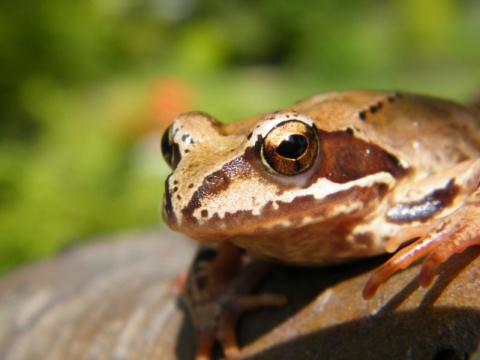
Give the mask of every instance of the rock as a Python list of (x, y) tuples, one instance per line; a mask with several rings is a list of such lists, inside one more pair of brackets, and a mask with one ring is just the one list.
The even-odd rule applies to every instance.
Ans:
[[(194, 244), (182, 236), (165, 231), (151, 231), (85, 244), (67, 251), (48, 261), (27, 266), (5, 276), (0, 282), (0, 360), (41, 359), (191, 359), (195, 350), (191, 324), (178, 297), (177, 275), (189, 264), (195, 250)], [(361, 299), (361, 291), (372, 269), (385, 261), (385, 257), (329, 268), (297, 268), (280, 266), (258, 291), (285, 293), (290, 300), (286, 307), (260, 309), (245, 315), (239, 325), (239, 339), (245, 359), (464, 359), (468, 356), (480, 358), (480, 247), (473, 247), (451, 259), (440, 268), (439, 276), (429, 289), (419, 288), (417, 284), (418, 264), (393, 276), (371, 301)], [(222, 353), (217, 349), (217, 358)]]

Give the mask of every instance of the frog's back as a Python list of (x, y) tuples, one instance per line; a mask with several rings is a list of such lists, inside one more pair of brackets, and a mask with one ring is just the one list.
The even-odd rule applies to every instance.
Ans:
[(470, 108), (451, 101), (424, 96), (395, 92), (350, 91), (341, 93), (331, 93), (310, 98), (296, 105), (295, 109), (305, 113), (314, 119), (318, 127), (326, 131), (336, 131), (349, 129), (354, 132), (356, 136), (370, 142), (378, 144), (396, 154), (410, 165), (423, 168), (434, 167), (433, 172), (439, 167), (446, 167), (464, 160), (480, 157), (480, 108)]

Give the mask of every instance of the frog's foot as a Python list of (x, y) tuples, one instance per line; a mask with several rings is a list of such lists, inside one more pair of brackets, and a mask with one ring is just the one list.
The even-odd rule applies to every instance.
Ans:
[[(237, 342), (235, 327), (239, 316), (244, 312), (255, 309), (262, 306), (280, 306), (285, 304), (286, 300), (285, 296), (276, 294), (265, 294), (256, 296), (248, 296), (248, 295), (232, 297), (228, 296), (218, 300), (218, 304), (215, 300), (206, 304), (200, 305), (192, 311), (196, 328), (197, 338), (196, 359), (210, 359), (212, 349), (216, 340), (222, 346), (226, 359), (240, 359), (240, 349)], [(193, 314), (203, 312), (199, 317)]]
[(413, 243), (400, 250), (385, 263), (374, 271), (364, 288), (362, 296), (366, 299), (372, 298), (379, 286), (387, 280), (392, 274), (401, 269), (405, 269), (413, 262), (425, 256), (419, 276), (419, 282), (422, 287), (426, 287), (431, 284), (436, 274), (439, 265), (449, 259), (453, 254), (462, 252), (467, 248), (471, 246), (480, 244), (480, 223), (478, 220), (480, 217), (480, 187), (476, 190), (459, 209), (447, 216), (439, 220), (432, 229)]
[(267, 294), (251, 295), (247, 294), (270, 272), (272, 265), (264, 262), (257, 261), (243, 262), (241, 250), (230, 244), (220, 245), (217, 249), (207, 248), (201, 249), (194, 262), (185, 289), (185, 298), (194, 323), (197, 338), (196, 359), (210, 359), (212, 349), (216, 341), (220, 343), (227, 359), (240, 359), (240, 350), (237, 342), (235, 328), (238, 319), (244, 312), (264, 306), (280, 306), (286, 304), (286, 296), (277, 294)]

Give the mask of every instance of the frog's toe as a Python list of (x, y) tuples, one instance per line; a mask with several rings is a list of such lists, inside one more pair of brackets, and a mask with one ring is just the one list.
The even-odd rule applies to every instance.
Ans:
[[(436, 237), (431, 235), (431, 232), (430, 234), (405, 247), (396, 253), (385, 263), (375, 270), (373, 272), (363, 290), (362, 295), (364, 299), (369, 299), (374, 296), (379, 286), (383, 283), (393, 274), (399, 270), (407, 268), (410, 264), (424, 256), (434, 249), (436, 241)], [(426, 276), (430, 275), (428, 271), (426, 271)], [(426, 270), (429, 270), (433, 268), (428, 268)]]
[(203, 333), (197, 334), (197, 345), (196, 349), (195, 360), (210, 360), (210, 356), (213, 346), (215, 342), (215, 337), (213, 333), (209, 332), (207, 332)]
[(236, 360), (241, 358), (240, 353), (240, 349), (237, 342), (237, 338), (235, 328), (238, 316), (235, 319), (227, 317), (223, 317), (219, 325), (218, 341), (219, 341), (223, 349), (224, 354), (226, 359), (231, 360)]
[(202, 310), (204, 317), (200, 318), (194, 318), (197, 338), (197, 344), (195, 358), (197, 360), (210, 360), (213, 347), (215, 342), (219, 342), (223, 350), (226, 359), (231, 360), (240, 359), (240, 349), (237, 342), (235, 330), (235, 326), (239, 316), (231, 308), (224, 305), (220, 307), (214, 305)]
[(434, 279), (437, 273), (437, 270), (440, 265), (448, 259), (445, 257), (445, 253), (441, 252), (435, 251), (427, 257), (424, 261), (420, 272), (418, 281), (421, 287), (426, 287), (430, 286)]
[(201, 316), (194, 316), (194, 320), (197, 333), (197, 340), (196, 360), (208, 360), (215, 342), (218, 341), (222, 348), (226, 359), (231, 360), (241, 359), (241, 352), (237, 342), (236, 329), (237, 320), (244, 312), (265, 306), (281, 306), (285, 304), (287, 300), (285, 295), (275, 294), (243, 295), (232, 296), (232, 294), (228, 294), (217, 301), (207, 304), (196, 312), (202, 312)]
[(480, 226), (477, 219), (480, 214), (469, 213), (468, 208), (461, 209), (453, 216), (441, 224), (443, 230), (436, 242), (435, 247), (423, 262), (419, 278), (419, 282), (422, 287), (426, 287), (431, 284), (437, 272), (438, 267), (456, 253), (461, 253), (467, 248), (471, 246), (480, 244)]
[(235, 330), (237, 320), (243, 313), (260, 307), (271, 306), (283, 306), (287, 300), (286, 296), (279, 294), (261, 294), (257, 295), (246, 295), (240, 296), (232, 300), (231, 304), (226, 304), (223, 306), (233, 309), (232, 311), (226, 311), (224, 316), (219, 320), (219, 328), (218, 339), (223, 348), (225, 356), (228, 360), (240, 359), (240, 349), (237, 343), (236, 331)]
[(252, 295), (244, 295), (238, 299), (238, 305), (242, 312), (253, 310), (260, 307), (271, 306), (281, 306), (285, 305), (287, 301), (287, 297), (281, 294), (277, 294), (265, 293), (266, 294)]

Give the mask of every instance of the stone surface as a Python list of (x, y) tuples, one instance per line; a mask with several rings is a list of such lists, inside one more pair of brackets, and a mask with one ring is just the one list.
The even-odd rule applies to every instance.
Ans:
[[(185, 316), (175, 280), (180, 272), (187, 267), (195, 250), (194, 244), (179, 235), (166, 232), (152, 231), (103, 240), (70, 249), (48, 261), (27, 266), (4, 276), (0, 281), (0, 360), (42, 359), (191, 359), (193, 355), (193, 333), (189, 319)], [(245, 315), (239, 325), (239, 337), (245, 359), (451, 359), (480, 358), (480, 248), (476, 247), (454, 257), (440, 268), (440, 274), (429, 289), (419, 288), (416, 280), (418, 265), (396, 275), (380, 288), (373, 300), (363, 301), (361, 291), (371, 270), (386, 260), (381, 258), (335, 267), (311, 269), (280, 266), (258, 291), (285, 293), (289, 299), (288, 305), (281, 308), (265, 308)]]

